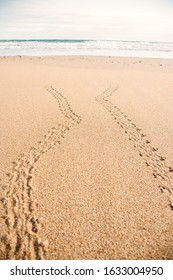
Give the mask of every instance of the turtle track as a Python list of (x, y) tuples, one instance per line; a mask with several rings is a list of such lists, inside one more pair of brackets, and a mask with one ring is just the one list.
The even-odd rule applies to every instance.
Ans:
[(1, 236), (0, 243), (0, 259), (22, 259), (20, 260), (32, 259), (41, 260), (46, 258), (46, 254), (48, 247), (48, 241), (42, 241), (40, 237), (43, 224), (43, 220), (37, 218), (36, 212), (37, 206), (34, 201), (32, 180), (36, 164), (42, 156), (46, 154), (58, 144), (60, 144), (66, 133), (75, 125), (79, 124), (82, 119), (72, 110), (69, 102), (63, 95), (55, 90), (52, 86), (47, 86), (46, 90), (53, 95), (58, 102), (59, 109), (63, 115), (69, 121), (64, 124), (58, 124), (57, 127), (52, 127), (44, 137), (43, 141), (39, 141), (37, 147), (32, 147), (28, 153), (20, 155), (17, 160), (12, 163), (12, 167), (9, 173), (7, 173), (7, 183), (3, 184), (1, 182), (1, 189), (4, 190), (4, 194), (0, 200), (3, 206), (5, 215), (1, 217), (6, 227), (7, 234)]
[(114, 93), (118, 90), (119, 86), (117, 86), (114, 88), (108, 87), (103, 93), (99, 95), (94, 99), (98, 102), (107, 110), (114, 120), (124, 132), (127, 136), (129, 141), (132, 143), (133, 147), (137, 150), (140, 157), (145, 163), (153, 177), (155, 178), (157, 183), (160, 190), (168, 196), (170, 208), (173, 209), (173, 186), (172, 182), (173, 168), (167, 161), (166, 157), (162, 156), (159, 152), (158, 148), (153, 146), (151, 141), (149, 140), (147, 136), (132, 120), (129, 116), (118, 107), (112, 103), (109, 99), (112, 95)]
[(59, 106), (60, 109), (62, 114), (63, 114), (66, 119), (70, 121), (69, 125), (73, 125), (71, 126), (78, 124), (82, 121), (82, 118), (75, 113), (72, 109), (70, 105), (70, 104), (65, 96), (60, 92), (56, 90), (54, 86), (47, 86), (46, 89), (58, 102)]

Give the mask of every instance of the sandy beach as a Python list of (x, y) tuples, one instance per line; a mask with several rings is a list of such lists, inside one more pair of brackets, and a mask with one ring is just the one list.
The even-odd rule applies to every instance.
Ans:
[(72, 56), (38, 57), (21, 57), (0, 57), (0, 194), (0, 259), (85, 259), (173, 259), (173, 111), (173, 60), (165, 59)]

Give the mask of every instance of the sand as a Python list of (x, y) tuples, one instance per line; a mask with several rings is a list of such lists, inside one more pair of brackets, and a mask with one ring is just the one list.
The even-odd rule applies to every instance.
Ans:
[(137, 259), (173, 259), (173, 148), (173, 78), (173, 60), (158, 59), (100, 57), (82, 57), (0, 57), (0, 64), (0, 201), (0, 259)]

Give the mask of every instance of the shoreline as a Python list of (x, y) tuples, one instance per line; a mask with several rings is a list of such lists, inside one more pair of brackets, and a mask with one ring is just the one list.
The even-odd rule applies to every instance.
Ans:
[(73, 55), (100, 56), (104, 56), (127, 57), (135, 57), (142, 58), (140, 57), (153, 58), (169, 58), (173, 59), (173, 42), (153, 42), (141, 41), (101, 40), (57, 40), (53, 41), (47, 40), (23, 41), (19, 42), (14, 40), (10, 43), (6, 42), (0, 42), (0, 54), (18, 55), (22, 55), (22, 54), (34, 56), (45, 55), (45, 56), (58, 55)]
[(124, 56), (106, 55), (84, 55), (80, 54), (78, 55), (32, 55), (7, 55), (9, 56), (4, 55), (0, 55), (0, 58), (34, 58), (40, 58), (38, 57), (45, 58), (75, 58), (79, 57), (90, 58), (99, 58), (97, 59), (106, 58), (124, 59), (144, 59), (149, 60), (147, 59), (156, 60), (160, 60), (158, 59), (165, 60), (173, 60), (173, 58), (157, 57), (150, 57), (134, 56), (136, 57), (130, 56)]

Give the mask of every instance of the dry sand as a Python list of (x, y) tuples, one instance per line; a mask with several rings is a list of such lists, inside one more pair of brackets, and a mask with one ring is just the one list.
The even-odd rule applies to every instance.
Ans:
[(0, 206), (0, 251), (1, 259), (173, 259), (173, 199), (172, 195), (173, 181), (173, 105), (173, 60), (101, 57), (0, 57), (0, 64), (0, 197), (1, 201)]

